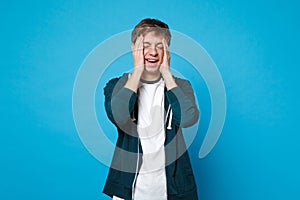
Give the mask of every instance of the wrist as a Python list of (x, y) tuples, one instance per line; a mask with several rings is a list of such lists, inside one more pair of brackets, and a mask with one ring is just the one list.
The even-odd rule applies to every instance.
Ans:
[(169, 69), (164, 69), (160, 71), (163, 77), (171, 77), (172, 75)]
[(167, 90), (169, 90), (175, 87), (177, 87), (177, 85), (174, 78), (173, 77), (173, 76), (170, 71), (168, 71), (164, 73), (161, 72), (163, 78), (167, 88)]
[(142, 74), (144, 70), (140, 68), (134, 68), (132, 74), (138, 75), (142, 75)]

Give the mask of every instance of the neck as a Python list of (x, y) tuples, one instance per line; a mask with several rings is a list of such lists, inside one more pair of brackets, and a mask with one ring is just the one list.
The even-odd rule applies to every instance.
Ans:
[(141, 79), (142, 79), (146, 81), (153, 81), (157, 80), (161, 77), (161, 73), (159, 72), (160, 73), (155, 73), (155, 74), (143, 72), (142, 77), (141, 75)]

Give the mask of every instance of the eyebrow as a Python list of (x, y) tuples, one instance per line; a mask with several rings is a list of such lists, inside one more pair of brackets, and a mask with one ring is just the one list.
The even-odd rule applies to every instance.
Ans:
[[(152, 44), (149, 42), (143, 42), (143, 44), (150, 45)], [(160, 42), (155, 45), (157, 46), (158, 45), (162, 45), (164, 43)]]

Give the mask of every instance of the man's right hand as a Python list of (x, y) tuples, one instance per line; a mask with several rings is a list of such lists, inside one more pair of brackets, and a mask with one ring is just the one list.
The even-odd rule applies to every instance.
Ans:
[(134, 68), (132, 73), (125, 85), (124, 87), (129, 89), (135, 92), (137, 92), (137, 91), (139, 84), (140, 79), (144, 70), (144, 50), (143, 43), (144, 39), (143, 36), (139, 36), (136, 41), (135, 44), (132, 44), (132, 52), (133, 56)]
[(144, 39), (142, 35), (138, 37), (135, 43), (136, 44), (132, 44), (132, 50), (134, 65), (134, 70), (139, 70), (137, 71), (142, 72), (144, 69), (144, 59), (143, 48), (144, 50), (143, 43)]

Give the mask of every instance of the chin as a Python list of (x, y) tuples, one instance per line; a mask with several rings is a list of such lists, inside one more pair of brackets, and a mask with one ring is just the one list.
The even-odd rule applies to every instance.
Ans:
[(148, 66), (150, 65), (145, 65), (145, 70), (148, 72), (154, 73), (158, 73), (159, 71), (159, 69), (160, 65), (152, 66), (153, 65)]

